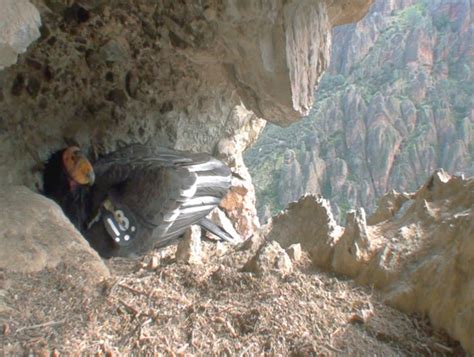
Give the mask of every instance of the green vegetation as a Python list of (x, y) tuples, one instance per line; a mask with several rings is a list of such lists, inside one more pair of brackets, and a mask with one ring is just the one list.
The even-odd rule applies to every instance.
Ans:
[(417, 26), (420, 22), (420, 19), (425, 19), (427, 14), (427, 1), (420, 1), (413, 5), (407, 7), (399, 11), (396, 15), (396, 19), (399, 24), (406, 30), (406, 29), (410, 30)]
[(451, 22), (449, 16), (443, 14), (443, 15), (438, 17), (434, 19), (434, 25), (436, 28), (438, 32), (444, 32), (450, 30), (451, 24)]

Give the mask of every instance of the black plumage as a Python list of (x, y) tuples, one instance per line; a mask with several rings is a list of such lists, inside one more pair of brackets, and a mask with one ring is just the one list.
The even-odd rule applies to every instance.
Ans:
[(52, 154), (45, 166), (43, 174), (43, 193), (60, 205), (65, 214), (76, 227), (79, 231), (84, 232), (87, 220), (91, 212), (91, 188), (85, 185), (78, 185), (75, 189), (71, 189), (68, 175), (63, 165), (62, 158), (64, 149)]
[(100, 158), (93, 166), (95, 173), (95, 184), (91, 187), (80, 185), (71, 188), (61, 160), (61, 151), (53, 155), (47, 164), (44, 173), (44, 193), (56, 201), (63, 209), (65, 213), (91, 244), (103, 256), (131, 256), (141, 254), (155, 247), (169, 244), (182, 234), (190, 225), (199, 223), (211, 210), (217, 206), (230, 187), (231, 175), (230, 169), (220, 161), (206, 154), (197, 154), (135, 144)]

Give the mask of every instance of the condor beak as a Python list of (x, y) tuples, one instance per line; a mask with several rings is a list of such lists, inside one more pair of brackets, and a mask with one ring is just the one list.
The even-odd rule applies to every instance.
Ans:
[(80, 185), (93, 185), (95, 180), (95, 174), (93, 170), (93, 166), (82, 152), (76, 147), (70, 147), (65, 150), (63, 156), (63, 160), (66, 171), (71, 180), (75, 182)]
[(70, 173), (71, 178), (79, 184), (82, 185), (93, 185), (95, 178), (95, 174), (92, 166), (88, 159), (81, 153), (79, 152), (76, 157), (77, 157), (75, 164), (72, 169)]

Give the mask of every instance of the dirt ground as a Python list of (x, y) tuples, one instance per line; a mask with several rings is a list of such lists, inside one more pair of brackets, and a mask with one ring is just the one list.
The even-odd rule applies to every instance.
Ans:
[(175, 247), (153, 252), (138, 260), (114, 259), (107, 261), (114, 277), (94, 287), (90, 287), (76, 272), (70, 271), (64, 266), (37, 274), (0, 276), (0, 282), (8, 293), (0, 297), (11, 309), (0, 314), (0, 353), (5, 356), (30, 354), (42, 356), (75, 355), (124, 355), (207, 356), (211, 355), (248, 356), (258, 355), (319, 356), (348, 355), (352, 356), (435, 355), (466, 356), (461, 347), (441, 331), (434, 330), (426, 320), (417, 316), (408, 316), (384, 305), (374, 290), (354, 285), (351, 281), (312, 269), (306, 256), (296, 265), (294, 271), (286, 276), (276, 273), (260, 276), (240, 270), (253, 253), (249, 251), (236, 251), (223, 245), (204, 243), (206, 261), (201, 265), (178, 265), (174, 260)]

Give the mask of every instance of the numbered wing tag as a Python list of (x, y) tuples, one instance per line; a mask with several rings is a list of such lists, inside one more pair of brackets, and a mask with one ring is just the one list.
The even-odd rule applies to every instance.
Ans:
[(103, 207), (102, 220), (108, 233), (117, 245), (128, 245), (136, 238), (138, 231), (137, 222), (131, 210), (126, 207), (121, 205), (120, 207), (115, 206), (109, 201), (105, 201)]

